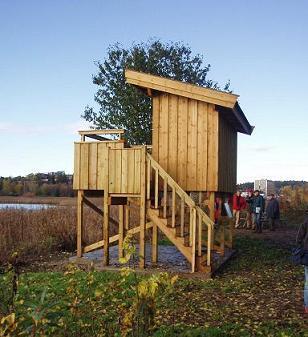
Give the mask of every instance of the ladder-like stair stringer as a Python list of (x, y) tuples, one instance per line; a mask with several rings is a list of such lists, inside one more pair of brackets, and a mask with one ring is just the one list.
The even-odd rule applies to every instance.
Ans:
[(153, 158), (150, 154), (147, 153), (147, 176), (146, 180), (147, 186), (147, 218), (154, 223), (179, 250), (185, 257), (191, 265), (191, 271), (211, 270), (211, 251), (213, 247), (214, 229), (214, 223), (200, 207), (196, 205), (194, 201), (172, 178)]

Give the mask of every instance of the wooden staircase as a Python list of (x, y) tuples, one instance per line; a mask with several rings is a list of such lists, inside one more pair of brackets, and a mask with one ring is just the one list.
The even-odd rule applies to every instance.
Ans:
[[(191, 271), (211, 271), (211, 252), (213, 248), (214, 228), (214, 223), (207, 215), (194, 201), (172, 178), (153, 158), (148, 152), (146, 155), (147, 168), (146, 189), (147, 193), (146, 196), (147, 200), (146, 213), (148, 220), (153, 223), (153, 233), (157, 232), (157, 228), (161, 230), (166, 237), (172, 242), (185, 257), (191, 265)], [(157, 239), (154, 234), (153, 240), (157, 243)]]

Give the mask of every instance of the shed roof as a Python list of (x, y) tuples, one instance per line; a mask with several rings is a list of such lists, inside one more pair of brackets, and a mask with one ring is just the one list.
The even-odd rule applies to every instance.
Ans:
[(127, 69), (125, 73), (126, 82), (134, 85), (140, 88), (149, 89), (160, 92), (164, 92), (205, 102), (215, 104), (224, 116), (237, 131), (246, 134), (252, 134), (253, 128), (248, 121), (238, 103), (237, 100), (239, 96), (237, 95), (213, 89), (203, 87), (183, 82), (131, 70)]

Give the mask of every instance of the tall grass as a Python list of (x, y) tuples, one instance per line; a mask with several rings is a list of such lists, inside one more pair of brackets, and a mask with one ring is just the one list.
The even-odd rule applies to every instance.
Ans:
[[(71, 207), (56, 207), (39, 210), (7, 209), (0, 210), (0, 262), (4, 263), (13, 252), (17, 251), (21, 259), (34, 258), (57, 251), (74, 251), (76, 248), (76, 235), (77, 213), (76, 207)], [(86, 207), (84, 213), (85, 226), (84, 237), (84, 243), (87, 244), (101, 240), (103, 236), (102, 227), (102, 217)], [(116, 226), (110, 226), (111, 234), (116, 234)], [(114, 219), (116, 216), (116, 210), (112, 208), (111, 213)]]

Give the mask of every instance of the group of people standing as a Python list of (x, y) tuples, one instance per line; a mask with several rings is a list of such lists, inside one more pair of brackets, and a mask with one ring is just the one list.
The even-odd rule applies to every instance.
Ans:
[(233, 208), (233, 215), (235, 218), (235, 228), (240, 228), (240, 213), (246, 213), (245, 220), (243, 228), (255, 230), (257, 234), (258, 233), (262, 233), (262, 216), (265, 212), (267, 218), (269, 222), (269, 226), (270, 230), (274, 231), (276, 224), (280, 217), (279, 203), (273, 194), (270, 195), (266, 206), (265, 201), (259, 190), (251, 191), (253, 190), (248, 191), (248, 195), (245, 199), (242, 195), (239, 189), (233, 196), (232, 204)]

